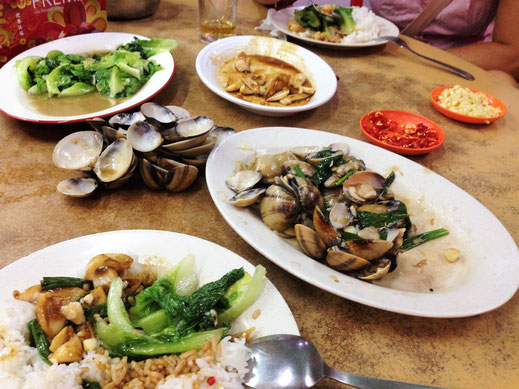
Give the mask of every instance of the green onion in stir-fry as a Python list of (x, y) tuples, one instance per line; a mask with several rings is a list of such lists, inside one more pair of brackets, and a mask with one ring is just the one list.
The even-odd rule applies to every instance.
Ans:
[(447, 229), (443, 228), (438, 229), (416, 235), (405, 239), (399, 250), (403, 252), (411, 249), (428, 241), (450, 234)]

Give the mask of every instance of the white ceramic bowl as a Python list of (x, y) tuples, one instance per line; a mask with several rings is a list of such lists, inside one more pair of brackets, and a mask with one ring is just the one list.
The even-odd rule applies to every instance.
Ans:
[[(234, 36), (213, 42), (200, 51), (196, 59), (196, 70), (203, 83), (212, 91), (219, 96), (240, 106), (247, 110), (264, 116), (281, 117), (316, 108), (328, 102), (336, 92), (337, 84), (336, 75), (328, 64), (318, 56), (310, 51), (294, 44), (273, 38), (257, 36)], [(265, 55), (279, 59), (294, 66), (306, 75), (316, 89), (315, 93), (307, 105), (288, 107), (279, 107), (265, 106), (249, 102), (238, 98), (225, 91), (218, 81), (218, 71), (227, 60), (236, 56), (240, 51), (244, 51), (248, 54)]]

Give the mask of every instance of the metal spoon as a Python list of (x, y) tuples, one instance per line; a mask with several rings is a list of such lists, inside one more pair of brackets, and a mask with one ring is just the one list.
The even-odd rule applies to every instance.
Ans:
[(342, 372), (331, 368), (325, 364), (314, 345), (303, 337), (292, 335), (272, 335), (259, 338), (253, 341), (249, 346), (252, 351), (251, 356), (248, 362), (249, 372), (245, 377), (245, 384), (255, 389), (291, 389), (308, 388), (313, 386), (325, 376), (348, 385), (358, 388), (383, 389), (430, 389), (434, 387), (366, 377)]
[(471, 74), (458, 68), (453, 66), (423, 55), (416, 52), (409, 47), (405, 41), (397, 37), (389, 36), (383, 36), (378, 38), (378, 40), (385, 40), (390, 41), (396, 44), (402, 48), (405, 48), (421, 58), (428, 60), (441, 66), (451, 71), (468, 80), (475, 80), (475, 77)]
[(334, 13), (333, 13), (330, 15), (324, 13), (320, 11), (320, 10), (313, 1), (314, 0), (310, 0), (310, 2), (316, 12), (326, 17), (330, 17), (340, 22), (342, 19), (340, 16)]

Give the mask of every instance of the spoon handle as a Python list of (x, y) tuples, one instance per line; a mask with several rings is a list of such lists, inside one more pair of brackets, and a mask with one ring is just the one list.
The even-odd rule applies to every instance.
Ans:
[(365, 388), (374, 389), (439, 389), (436, 387), (416, 384), (412, 384), (403, 382), (380, 379), (362, 376), (348, 373), (337, 370), (325, 365), (324, 372), (326, 376), (342, 383), (361, 389)]

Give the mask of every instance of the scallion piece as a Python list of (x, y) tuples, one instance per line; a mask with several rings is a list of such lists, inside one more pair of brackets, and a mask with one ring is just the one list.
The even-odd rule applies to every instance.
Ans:
[(43, 277), (43, 279), (40, 283), (41, 285), (42, 291), (49, 290), (66, 287), (74, 287), (83, 288), (86, 283), (92, 285), (91, 281), (80, 278), (70, 277)]
[(298, 164), (294, 165), (294, 168), (296, 175), (302, 178), (306, 178), (304, 174), (298, 165), (296, 165)]
[(393, 182), (394, 181), (396, 176), (394, 171), (391, 171), (391, 172), (386, 178), (383, 184), (383, 187), (386, 188), (390, 186)]
[(423, 233), (404, 239), (402, 246), (400, 247), (400, 251), (404, 252), (420, 245), (428, 241), (450, 234), (447, 229), (443, 228), (438, 229)]
[(358, 171), (356, 170), (346, 173), (343, 177), (341, 177), (335, 184), (335, 186), (339, 186), (340, 185), (347, 179), (352, 175)]
[(29, 332), (31, 343), (34, 343), (36, 349), (41, 359), (46, 363), (50, 365), (53, 364), (49, 361), (48, 357), (51, 353), (49, 349), (50, 344), (44, 332), (38, 322), (36, 318), (27, 323), (27, 327)]

